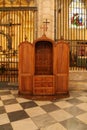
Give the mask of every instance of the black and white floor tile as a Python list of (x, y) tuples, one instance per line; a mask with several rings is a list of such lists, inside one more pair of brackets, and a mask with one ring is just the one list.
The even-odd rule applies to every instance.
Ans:
[(7, 89), (0, 89), (0, 130), (87, 130), (87, 92), (83, 91), (70, 91), (70, 96), (69, 98), (65, 98), (53, 101), (37, 101), (23, 98), (18, 96), (18, 91), (17, 89), (11, 90)]

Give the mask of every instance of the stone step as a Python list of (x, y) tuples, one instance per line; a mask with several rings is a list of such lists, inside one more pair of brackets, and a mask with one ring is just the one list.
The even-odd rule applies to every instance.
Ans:
[(87, 90), (87, 81), (69, 81), (69, 90), (73, 90), (76, 91), (74, 90), (78, 91), (83, 90)]

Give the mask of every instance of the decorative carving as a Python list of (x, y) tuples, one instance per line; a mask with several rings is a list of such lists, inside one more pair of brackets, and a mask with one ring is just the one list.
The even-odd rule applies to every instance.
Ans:
[(43, 31), (44, 36), (45, 34), (45, 33), (47, 30), (48, 29), (47, 24), (51, 22), (48, 22), (46, 18), (46, 21), (43, 22), (43, 26), (42, 24), (41, 28)]
[(48, 28), (47, 26), (50, 22), (49, 23), (47, 19), (42, 23), (44, 23), (46, 27), (46, 32)]

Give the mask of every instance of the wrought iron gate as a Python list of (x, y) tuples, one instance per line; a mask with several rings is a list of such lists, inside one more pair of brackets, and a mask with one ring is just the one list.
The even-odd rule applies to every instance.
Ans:
[(31, 42), (37, 37), (37, 31), (36, 33), (37, 27), (36, 22), (35, 22), (37, 18), (37, 8), (35, 7), (0, 7), (0, 40), (0, 82), (8, 82), (13, 83), (18, 81), (18, 46), (20, 42), (22, 42), (27, 39), (30, 43)]
[(55, 14), (54, 20), (55, 26), (55, 33), (54, 37), (56, 41), (60, 40), (62, 36), (66, 42), (69, 42), (70, 48), (70, 70), (87, 70), (87, 7), (87, 1), (85, 0), (55, 0), (54, 14)]

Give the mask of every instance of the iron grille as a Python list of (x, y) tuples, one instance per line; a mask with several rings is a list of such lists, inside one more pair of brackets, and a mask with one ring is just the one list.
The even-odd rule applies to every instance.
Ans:
[(3, 82), (9, 82), (11, 83), (18, 82), (18, 47), (20, 42), (22, 42), (27, 39), (28, 41), (32, 43), (35, 38), (36, 40), (37, 34), (37, 27), (36, 23), (37, 15), (37, 8), (35, 7), (0, 7), (0, 40), (0, 81)]

